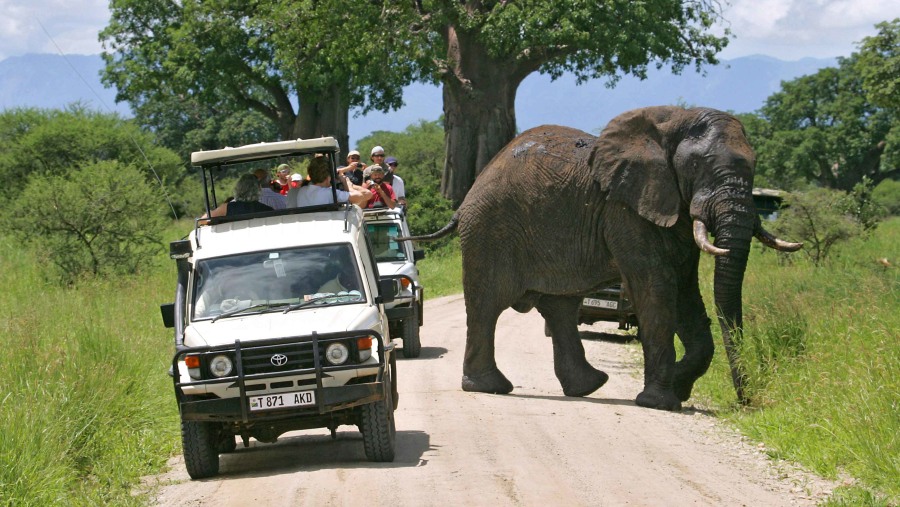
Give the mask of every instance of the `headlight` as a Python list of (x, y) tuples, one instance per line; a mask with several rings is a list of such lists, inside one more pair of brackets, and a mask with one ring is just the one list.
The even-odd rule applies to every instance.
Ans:
[(210, 360), (209, 369), (211, 374), (215, 377), (219, 378), (227, 376), (233, 371), (233, 362), (227, 355), (217, 355)]
[(346, 362), (349, 356), (349, 351), (346, 345), (337, 341), (327, 346), (325, 355), (327, 362), (333, 365), (340, 365)]

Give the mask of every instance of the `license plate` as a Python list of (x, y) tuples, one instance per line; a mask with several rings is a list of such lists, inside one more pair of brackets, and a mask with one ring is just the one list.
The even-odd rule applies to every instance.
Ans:
[(618, 309), (618, 303), (619, 302), (593, 298), (584, 298), (583, 303), (584, 306), (612, 309)]
[(293, 407), (315, 405), (315, 391), (301, 391), (299, 392), (293, 392), (251, 397), (250, 400), (250, 410), (255, 411), (268, 410)]

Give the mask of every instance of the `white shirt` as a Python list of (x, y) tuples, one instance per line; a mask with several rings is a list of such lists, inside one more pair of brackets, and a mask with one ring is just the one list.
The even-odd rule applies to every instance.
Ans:
[(394, 174), (393, 180), (390, 184), (394, 190), (395, 194), (398, 199), (405, 198), (405, 188), (403, 180), (398, 175)]
[[(331, 187), (323, 187), (313, 184), (309, 184), (299, 188), (294, 194), (296, 201), (291, 200), (291, 194), (295, 189), (290, 190), (288, 196), (288, 207), (302, 207), (329, 204), (333, 203), (332, 191)], [(340, 203), (349, 201), (349, 192), (342, 190), (336, 190), (337, 200)]]

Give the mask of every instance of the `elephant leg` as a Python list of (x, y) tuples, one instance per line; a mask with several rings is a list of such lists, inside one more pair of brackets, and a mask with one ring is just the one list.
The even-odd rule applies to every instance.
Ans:
[(577, 315), (581, 297), (544, 295), (537, 304), (537, 309), (546, 320), (552, 336), (555, 373), (563, 389), (564, 395), (576, 397), (585, 396), (595, 391), (605, 384), (609, 378), (607, 374), (596, 369), (587, 362), (577, 327)]
[(495, 327), (500, 314), (504, 309), (485, 301), (476, 301), (466, 291), (467, 331), (467, 337), (463, 368), (462, 389), (468, 392), (480, 392), (500, 394), (509, 394), (513, 389), (513, 385), (502, 373), (497, 367), (495, 359)]
[(635, 402), (637, 406), (664, 410), (677, 411), (681, 410), (681, 403), (674, 391), (673, 384), (675, 365), (675, 352), (674, 343), (676, 308), (675, 286), (674, 277), (663, 274), (643, 273), (641, 277), (626, 281), (631, 291), (639, 320), (638, 335), (642, 345), (644, 360), (644, 390), (636, 397)]
[(695, 381), (705, 374), (712, 360), (714, 352), (714, 344), (710, 326), (711, 322), (707, 314), (700, 294), (696, 275), (688, 283), (678, 300), (678, 317), (676, 331), (685, 348), (685, 354), (676, 364), (673, 385), (676, 396), (683, 402), (689, 399)]

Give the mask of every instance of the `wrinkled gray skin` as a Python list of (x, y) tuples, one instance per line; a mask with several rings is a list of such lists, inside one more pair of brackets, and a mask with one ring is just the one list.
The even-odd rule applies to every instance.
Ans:
[[(468, 330), (462, 382), (463, 390), (507, 394), (514, 388), (495, 363), (495, 327), (500, 313), (510, 307), (524, 313), (535, 307), (546, 320), (552, 335), (555, 371), (566, 396), (585, 396), (602, 386), (609, 377), (587, 363), (577, 328), (577, 312), (582, 297), (621, 278), (626, 284), (638, 318), (638, 331), (645, 359), (645, 386), (634, 402), (639, 406), (676, 411), (690, 395), (694, 382), (706, 372), (715, 351), (709, 322), (697, 283), (700, 251), (692, 233), (692, 222), (699, 219), (715, 237), (715, 246), (728, 252), (717, 257), (715, 269), (715, 300), (739, 398), (743, 400), (742, 377), (735, 364), (732, 341), (742, 321), (741, 287), (752, 235), (762, 231), (751, 196), (755, 158), (739, 121), (726, 113), (703, 108), (653, 107), (626, 112), (612, 120), (598, 139), (578, 130), (557, 126), (539, 126), (518, 136), (493, 159), (476, 181), (448, 227), (422, 239), (436, 239), (458, 227), (463, 257), (463, 280)], [(674, 334), (684, 343), (685, 356), (675, 363)]]

